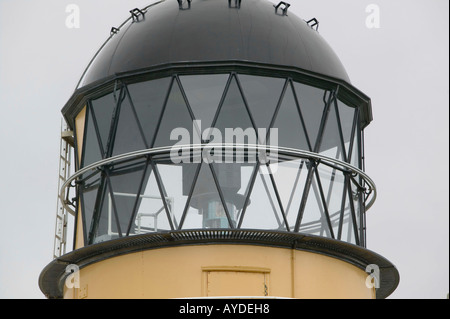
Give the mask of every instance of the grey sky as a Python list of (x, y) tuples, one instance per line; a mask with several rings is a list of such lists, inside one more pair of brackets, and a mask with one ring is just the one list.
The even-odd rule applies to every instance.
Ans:
[[(449, 27), (448, 0), (313, 0), (290, 0), (289, 11), (307, 20), (315, 16), (320, 22), (319, 31), (341, 59), (354, 85), (372, 98), (374, 120), (365, 131), (366, 173), (376, 182), (379, 198), (367, 214), (368, 248), (384, 256), (396, 265), (400, 273), (400, 285), (390, 298), (445, 298), (449, 290), (449, 81)], [(0, 298), (44, 298), (37, 285), (39, 272), (51, 261), (52, 255), (56, 203), (60, 122), (60, 110), (69, 98), (87, 64), (109, 34), (111, 27), (120, 25), (135, 7), (140, 8), (155, 1), (83, 0), (0, 0), (0, 133), (1, 156), (0, 211), (2, 230), (0, 234)], [(73, 3), (80, 7), (80, 28), (69, 29), (66, 25), (66, 6)], [(380, 28), (368, 28), (366, 6), (376, 4), (380, 10)]]

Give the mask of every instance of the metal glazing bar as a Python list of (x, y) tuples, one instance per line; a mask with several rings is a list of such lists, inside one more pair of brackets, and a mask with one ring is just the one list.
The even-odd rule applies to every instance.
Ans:
[[(314, 161), (310, 161), (310, 166), (308, 167), (308, 171), (307, 180), (306, 180), (303, 194), (302, 199), (297, 217), (296, 224), (294, 230), (296, 233), (299, 230), (303, 216), (306, 205), (307, 199), (310, 189), (313, 176), (313, 171), (315, 163)], [(318, 134), (315, 147), (315, 152), (318, 153), (320, 149), (320, 147), (327, 121), (330, 110), (330, 106), (333, 100), (336, 99), (337, 91), (333, 91), (330, 95), (327, 103), (324, 109)]]
[(343, 224), (345, 216), (345, 203), (348, 196), (346, 191), (348, 183), (349, 183), (349, 179), (347, 175), (345, 175), (345, 179), (344, 181), (342, 198), (341, 203), (341, 208), (339, 220), (338, 233), (337, 239), (340, 240), (341, 240)]
[(196, 118), (193, 112), (188, 99), (186, 95), (185, 91), (181, 82), (178, 75), (175, 75), (175, 80), (176, 80), (187, 108), (193, 123), (193, 125), (196, 129), (199, 136), (200, 140), (202, 140), (202, 133), (196, 122), (195, 123)]
[(351, 185), (351, 183), (349, 182), (347, 187), (348, 191), (349, 203), (351, 215), (353, 230), (355, 238), (356, 244), (359, 245), (360, 243), (359, 239), (359, 235), (358, 228), (356, 220), (356, 215), (353, 200)]
[(270, 166), (267, 162), (266, 164), (267, 168), (269, 172), (269, 176), (272, 183), (276, 198), (278, 202), (280, 209), (287, 231), (290, 231), (289, 225), (286, 216), (285, 211), (282, 204), (281, 198), (279, 194), (278, 189), (275, 182), (272, 171), (271, 172)]
[(171, 215), (171, 213), (169, 210), (164, 192), (162, 187), (161, 184), (162, 183), (159, 175), (157, 171), (154, 163), (152, 159), (150, 159), (150, 164), (151, 162), (152, 169), (155, 174), (156, 184), (157, 182), (158, 187), (164, 207), (166, 211), (167, 216), (171, 230), (175, 230), (173, 222)]
[(280, 228), (281, 226), (281, 222), (278, 216), (276, 207), (272, 199), (272, 197), (269, 190), (266, 182), (264, 178), (264, 174), (261, 174), (261, 179), (263, 183), (263, 185), (265, 189), (266, 193), (271, 205), (273, 211), (276, 219), (279, 226)]
[[(330, 184), (328, 190), (327, 198), (326, 199), (327, 205), (331, 204), (330, 203), (332, 192), (334, 187), (334, 183), (336, 176), (336, 172), (337, 168), (336, 167), (332, 167), (332, 171), (330, 180)], [(336, 158), (339, 158), (339, 152), (341, 151), (337, 147)]]
[(308, 173), (305, 184), (304, 190), (302, 196), (302, 198), (299, 209), (296, 222), (294, 229), (294, 232), (298, 232), (300, 227), (304, 212), (309, 194), (310, 189), (312, 181), (313, 173), (312, 165), (313, 166), (314, 165), (314, 161), (310, 161), (308, 169)]
[(312, 147), (311, 143), (306, 127), (303, 115), (301, 109), (300, 104), (297, 97), (296, 91), (292, 82), (292, 79), (289, 79), (290, 85), (294, 96), (294, 100), (296, 105), (297, 110), (299, 114), (303, 129), (305, 135), (309, 150), (312, 151)]
[(217, 120), (221, 110), (226, 97), (228, 93), (231, 82), (234, 76), (234, 73), (231, 73), (228, 78), (227, 81), (226, 85), (217, 109), (211, 124), (211, 128), (215, 127)]
[[(140, 195), (142, 191), (143, 186), (149, 165), (150, 161), (148, 157), (147, 159), (141, 180), (139, 186), (137, 193), (137, 196), (134, 203), (130, 220), (127, 229), (126, 236), (129, 236), (130, 231), (134, 220), (135, 220), (137, 212), (140, 199)], [(150, 173), (151, 175), (151, 170)]]
[(248, 114), (250, 118), (250, 120), (255, 131), (256, 133), (257, 129), (256, 122), (255, 122), (249, 107), (248, 104), (248, 103), (241, 85), (239, 78), (237, 74), (235, 74), (235, 77), (237, 85), (244, 102), (244, 105)]
[(296, 175), (296, 179), (295, 179), (291, 194), (286, 208), (286, 217), (288, 216), (290, 207), (292, 203), (292, 201), (294, 197), (295, 191), (297, 187), (300, 177), (301, 173), (303, 170), (303, 166), (305, 162), (306, 161), (302, 160), (297, 171), (298, 171)]
[(173, 85), (175, 78), (176, 77), (172, 76), (164, 101), (163, 107), (162, 108), (161, 113), (158, 120), (157, 125), (154, 132), (156, 133), (154, 134), (150, 145), (153, 147), (156, 140), (157, 134), (159, 130), (167, 105), (168, 100), (170, 95), (172, 91)]
[(95, 238), (95, 234), (97, 231), (99, 225), (99, 221), (101, 216), (101, 209), (100, 209), (103, 205), (104, 198), (106, 194), (106, 190), (105, 185), (107, 183), (105, 174), (103, 172), (101, 181), (98, 189), (94, 207), (91, 223), (89, 229), (89, 233), (87, 234), (87, 238), (85, 239), (88, 244), (93, 244)]
[[(329, 230), (331, 228), (327, 225), (324, 224), (326, 223), (325, 216), (327, 215), (324, 210), (325, 206), (323, 205), (323, 201), (319, 192), (318, 186), (317, 183), (317, 178), (314, 176), (312, 180), (312, 191), (314, 192), (314, 196), (316, 200), (321, 216), (319, 220), (318, 219), (318, 223), (320, 226), (320, 236), (331, 238), (331, 234)], [(323, 234), (324, 230), (326, 232), (325, 236)], [(305, 224), (304, 224), (300, 226), (305, 226)]]
[(90, 118), (92, 119), (92, 124), (94, 125), (94, 129), (96, 134), (97, 141), (100, 148), (100, 153), (101, 151), (102, 158), (105, 158), (105, 149), (102, 142), (100, 132), (99, 132), (96, 118), (91, 101), (89, 100), (86, 107), (89, 109)]
[[(162, 193), (164, 197), (163, 198), (164, 201), (167, 205), (167, 201), (169, 198), (169, 196), (168, 196), (165, 188), (164, 183), (159, 172), (159, 170), (157, 164), (154, 164), (154, 169), (155, 177), (160, 184)], [(166, 206), (168, 207), (168, 211), (174, 224), (174, 229), (176, 229), (178, 228), (174, 213), (173, 212), (172, 208), (172, 204), (169, 199), (170, 205), (171, 206)]]
[(358, 194), (358, 201), (360, 214), (359, 217), (359, 229), (360, 245), (364, 247), (366, 247), (365, 244), (366, 246), (365, 240), (366, 242), (365, 229), (365, 217), (363, 205), (363, 198), (361, 190)]
[[(328, 100), (324, 108), (322, 117), (317, 137), (316, 143), (314, 148), (314, 152), (319, 153), (322, 140), (327, 121), (331, 106), (331, 104), (337, 97), (337, 95), (339, 87), (334, 91), (330, 92), (330, 97), (329, 95)], [(326, 90), (324, 94), (327, 92)]]
[[(362, 112), (358, 109), (356, 114), (357, 119), (355, 119), (356, 125), (355, 133), (357, 137), (357, 141), (359, 153), (357, 154), (358, 158), (358, 168), (365, 170), (364, 140), (364, 132), (361, 128), (361, 124), (359, 120)], [(366, 205), (367, 197), (366, 199), (363, 192), (360, 192), (360, 218), (361, 245), (365, 248), (367, 244), (366, 229), (366, 211), (369, 209), (373, 202), (373, 200)], [(359, 178), (360, 184), (364, 190), (365, 193), (366, 190), (365, 186), (366, 182), (366, 179), (360, 176)], [(372, 189), (369, 185), (369, 190), (370, 194), (373, 190), (375, 193), (374, 195), (376, 198), (376, 189)]]
[(190, 189), (189, 194), (186, 201), (182, 216), (181, 217), (180, 222), (178, 228), (178, 230), (181, 230), (182, 227), (188, 211), (190, 203), (197, 181), (200, 171), (202, 164), (200, 163), (201, 164), (197, 164), (197, 169), (196, 169), (192, 184)]
[(111, 127), (108, 143), (107, 142), (108, 145), (105, 158), (106, 157), (111, 157), (113, 150), (114, 143), (118, 125), (117, 126), (120, 116), (121, 105), (126, 96), (124, 85), (122, 85), (120, 91), (118, 100), (116, 105), (116, 109), (113, 112), (113, 117), (112, 121), (113, 123)]
[[(354, 117), (353, 121), (351, 134), (349, 148), (347, 160), (348, 163), (351, 163), (353, 152), (354, 141), (357, 125), (358, 125), (357, 122), (359, 119), (359, 108), (356, 108), (355, 110)], [(357, 153), (356, 156), (358, 155)]]
[(235, 227), (235, 223), (232, 219), (229, 212), (226, 201), (222, 192), (220, 184), (216, 174), (213, 168), (211, 163), (208, 165), (211, 171), (213, 178), (215, 184), (218, 191), (219, 196), (227, 218), (230, 228), (234, 229)]
[(128, 88), (124, 83), (124, 88), (126, 92), (127, 97), (130, 104), (133, 115), (138, 127), (138, 129), (146, 147), (147, 148), (151, 147), (150, 146), (147, 140), (143, 129), (141, 124), (139, 120), (139, 116), (138, 116), (133, 102), (130, 94), (128, 90)]
[(254, 168), (254, 170), (251, 177), (249, 185), (244, 204), (239, 220), (237, 227), (238, 228), (240, 228), (242, 224), (243, 219), (248, 205), (249, 203), (253, 188), (255, 182), (258, 175), (260, 165), (259, 161), (258, 161)]
[[(118, 114), (115, 114), (118, 112), (120, 101), (121, 103), (121, 92), (124, 87), (124, 85), (121, 81), (117, 80), (114, 83), (114, 88), (112, 94), (113, 94), (114, 102), (115, 102), (110, 125), (109, 131), (105, 148), (105, 157), (111, 156), (114, 139), (115, 134), (118, 120)], [(116, 93), (118, 90), (119, 92), (119, 98)]]
[[(240, 220), (241, 213), (243, 212), (244, 208), (247, 204), (246, 200), (250, 193), (251, 183), (252, 178), (253, 174), (252, 172), (252, 174), (250, 177), (249, 182), (247, 185), (246, 190), (244, 194), (244, 198), (245, 198), (243, 207), (237, 212), (236, 219), (236, 225), (238, 225), (238, 221)], [(255, 167), (253, 168), (254, 170), (257, 165), (255, 163)], [(236, 227), (239, 228), (239, 226)]]
[[(110, 196), (111, 197), (111, 201), (113, 208), (114, 214), (116, 221), (116, 226), (118, 231), (119, 237), (122, 237), (122, 233), (120, 225), (120, 223), (118, 215), (118, 211), (115, 199), (114, 192), (112, 185), (110, 180), (109, 169), (105, 169), (106, 178)], [(101, 209), (102, 209), (102, 207), (98, 207)]]
[(343, 157), (345, 162), (349, 162), (348, 159), (348, 157), (346, 151), (344, 139), (340, 117), (339, 110), (337, 102), (337, 99), (335, 99), (333, 104), (334, 104), (336, 115), (337, 124), (339, 133), (339, 137), (341, 144), (341, 145), (343, 152)]
[(325, 219), (329, 229), (329, 233), (331, 234), (331, 238), (335, 238), (332, 225), (331, 223), (330, 216), (327, 203), (326, 202), (322, 186), (320, 178), (318, 173), (317, 166), (314, 169), (315, 174), (318, 186), (319, 192), (320, 197), (322, 201), (322, 203), (324, 210)]
[[(290, 78), (286, 79), (276, 107), (272, 118), (270, 123), (269, 128), (273, 128), (273, 126), (274, 124), (280, 108), (285, 95), (286, 90), (289, 83), (289, 79)], [(270, 134), (270, 129), (269, 129), (266, 134), (266, 142), (269, 138)]]

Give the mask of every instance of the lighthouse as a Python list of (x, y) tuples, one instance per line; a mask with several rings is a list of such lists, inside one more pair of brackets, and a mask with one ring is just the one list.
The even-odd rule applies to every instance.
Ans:
[[(364, 170), (364, 130), (372, 121), (371, 99), (353, 85), (339, 59), (319, 33), (319, 20), (301, 18), (291, 13), (287, 2), (272, 3), (266, 0), (163, 0), (130, 11), (128, 20), (111, 29), (110, 35), (88, 65), (71, 97), (61, 109), (66, 127), (62, 136), (62, 163), (67, 169), (67, 152), (73, 149), (74, 174), (60, 176), (54, 257), (39, 275), (39, 286), (45, 297), (73, 299), (122, 298), (386, 298), (397, 288), (400, 274), (391, 262), (366, 246), (366, 217), (377, 196), (376, 184)], [(73, 216), (73, 248), (66, 252), (67, 215)]]

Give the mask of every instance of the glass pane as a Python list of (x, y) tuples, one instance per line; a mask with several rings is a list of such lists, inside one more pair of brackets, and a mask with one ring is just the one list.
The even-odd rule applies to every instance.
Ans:
[(256, 144), (256, 132), (253, 127), (250, 117), (248, 113), (242, 96), (239, 89), (235, 78), (233, 77), (222, 106), (214, 127), (220, 131), (222, 136), (222, 141), (229, 143), (236, 143), (243, 144), (247, 143), (252, 144)]
[[(350, 164), (358, 168), (362, 168), (361, 165), (361, 158), (360, 145), (360, 141), (359, 137), (361, 133), (362, 134), (359, 130), (359, 128), (357, 128), (354, 135), (353, 140), (353, 144), (352, 149), (349, 160)], [(356, 115), (357, 117), (358, 115), (358, 111)], [(359, 120), (358, 118), (357, 121)]]
[(350, 204), (348, 187), (348, 183), (346, 183), (344, 191), (343, 202), (344, 200), (344, 209), (341, 215), (341, 223), (342, 225), (340, 231), (337, 235), (337, 239), (351, 243), (356, 244), (354, 233), (353, 221)]
[(213, 163), (213, 168), (216, 175), (229, 212), (235, 221), (235, 226), (237, 225), (238, 217), (244, 206), (252, 174), (256, 166), (256, 162), (254, 163), (247, 163), (243, 164), (237, 163)]
[(203, 130), (210, 127), (224, 92), (229, 75), (227, 74), (217, 74), (215, 75), (205, 75), (185, 76), (181, 76), (180, 80), (196, 120), (201, 120), (201, 126)]
[(282, 161), (270, 165), (272, 174), (274, 178), (276, 186), (280, 196), (288, 222), (290, 228), (293, 230), (298, 213), (308, 172), (307, 169), (306, 160), (297, 160)]
[(347, 154), (348, 154), (351, 137), (352, 129), (354, 121), (355, 112), (355, 108), (352, 108), (340, 101), (338, 101), (338, 109), (339, 115), (342, 131), (346, 153)]
[(125, 95), (122, 100), (120, 104), (119, 111), (117, 116), (119, 117), (115, 135), (112, 156), (139, 150), (147, 148), (144, 142), (141, 131), (138, 125), (135, 112), (131, 103), (128, 95)]
[(307, 199), (305, 208), (303, 213), (301, 222), (299, 232), (322, 236), (330, 237), (330, 235), (326, 221), (325, 217), (325, 213), (324, 209), (318, 188), (316, 179), (313, 173), (311, 185)]
[(316, 144), (318, 133), (323, 115), (324, 109), (326, 105), (326, 101), (324, 101), (324, 97), (325, 91), (321, 89), (300, 83), (294, 81), (294, 86), (299, 104), (307, 131), (310, 142), (313, 149)]
[(339, 231), (339, 222), (341, 215), (341, 211), (343, 199), (345, 183), (345, 178), (342, 172), (333, 168), (329, 167), (325, 165), (318, 165), (318, 174), (319, 174), (329, 214), (335, 238), (336, 238)]
[(113, 113), (116, 107), (116, 102), (113, 93), (111, 93), (102, 97), (91, 101), (92, 106), (92, 110), (94, 114), (103, 149), (106, 154), (108, 144), (108, 140), (110, 132)]
[(102, 156), (98, 142), (97, 136), (92, 116), (91, 115), (91, 110), (89, 107), (86, 117), (86, 124), (84, 141), (83, 146), (84, 144), (83, 155), (83, 167), (87, 166), (102, 159)]
[(97, 204), (93, 218), (90, 226), (89, 241), (91, 243), (97, 243), (105, 241), (114, 239), (119, 237), (118, 231), (113, 232), (113, 228), (117, 224), (117, 220), (112, 205), (111, 198), (108, 185), (104, 179), (102, 183), (102, 186), (99, 190), (99, 196)]
[[(116, 165), (114, 169), (110, 174), (109, 178), (111, 187), (110, 189), (111, 193), (109, 195), (114, 197), (109, 199), (114, 201), (115, 207), (119, 221), (121, 234), (126, 236), (130, 221), (131, 217), (132, 219), (134, 206), (140, 203), (141, 199), (139, 196), (139, 202), (136, 202), (140, 186), (142, 182), (144, 171), (145, 171), (146, 163), (141, 161), (139, 162), (128, 163), (118, 166)], [(112, 231), (118, 233), (120, 232), (116, 225), (112, 225)], [(145, 180), (147, 179), (149, 173), (147, 169)]]
[(340, 131), (338, 125), (335, 105), (333, 102), (330, 106), (329, 114), (324, 128), (323, 136), (319, 152), (323, 155), (334, 158), (344, 161), (344, 152), (340, 135)]
[(189, 193), (193, 184), (195, 173), (199, 164), (188, 163), (174, 164), (168, 161), (163, 162), (157, 161), (156, 167), (157, 167), (165, 191), (168, 198), (167, 201), (171, 217), (175, 228), (178, 228), (181, 222), (183, 213), (184, 212)]
[[(351, 215), (349, 206), (347, 204), (345, 208), (343, 216), (341, 234), (338, 238), (340, 240), (348, 242), (352, 242), (352, 234), (353, 234), (351, 222)], [(346, 199), (346, 203), (348, 203), (348, 197)]]
[[(96, 237), (96, 242), (114, 239), (120, 237), (127, 230), (123, 231), (122, 229), (127, 227), (126, 223), (120, 223), (120, 219), (121, 209), (123, 206), (120, 199), (117, 201), (116, 206), (118, 206), (117, 211), (114, 207), (113, 202), (113, 193), (115, 197), (115, 195), (109, 184), (106, 187), (105, 195), (102, 206), (102, 212), (99, 224), (99, 230)], [(118, 224), (121, 227), (119, 232)]]
[(359, 190), (357, 186), (353, 183), (351, 183), (351, 195), (352, 197), (354, 210), (356, 227), (357, 227), (356, 234), (356, 235), (359, 239), (360, 236), (361, 218), (361, 195)]
[(306, 138), (305, 133), (303, 128), (297, 106), (291, 86), (289, 85), (286, 90), (282, 103), (276, 117), (273, 127), (278, 129), (278, 145), (282, 147), (292, 148), (310, 151)]
[[(203, 162), (194, 189), (192, 196), (189, 203), (190, 206), (186, 216), (182, 229), (201, 228), (230, 228), (229, 222), (217, 188), (209, 165)], [(232, 208), (227, 205), (228, 210), (231, 218), (234, 222), (235, 218)]]
[[(157, 182), (156, 177), (151, 165), (149, 164), (144, 182), (142, 188), (141, 197), (135, 219), (129, 234), (140, 234), (152, 232), (170, 231), (171, 227), (167, 215), (162, 197)], [(166, 202), (169, 209), (172, 207), (173, 203), (169, 195), (167, 195)]]
[(150, 146), (154, 137), (156, 129), (170, 84), (171, 78), (164, 78), (138, 83), (128, 85), (128, 91), (139, 121), (143, 131), (147, 146)]
[(321, 215), (320, 220), (320, 230), (319, 235), (324, 237), (333, 238), (334, 234), (330, 228), (328, 221), (329, 217), (328, 207), (324, 203), (325, 199), (325, 195), (323, 192), (323, 188), (320, 188), (321, 184), (320, 178), (315, 172), (313, 179), (311, 187), (315, 197), (317, 201), (317, 205), (319, 209)]
[(267, 130), (270, 126), (271, 121), (273, 117), (281, 95), (285, 81), (285, 79), (259, 76), (254, 76), (241, 74), (238, 77), (250, 111), (257, 127), (258, 128), (264, 128)]
[(250, 197), (250, 201), (246, 209), (241, 217), (242, 221), (241, 228), (247, 228), (266, 229), (286, 231), (286, 227), (280, 207), (276, 197), (272, 183), (269, 176), (269, 171), (266, 165), (261, 165), (259, 168), (259, 172), (256, 177)]
[(83, 182), (82, 186), (81, 195), (82, 208), (83, 224), (83, 231), (85, 235), (85, 238), (87, 238), (89, 232), (94, 210), (99, 187), (100, 183), (100, 176), (101, 175), (97, 174)]
[(350, 243), (355, 244), (356, 244), (355, 234), (352, 214), (350, 209), (347, 214), (346, 212), (346, 219), (348, 218), (345, 223), (344, 221), (344, 227), (342, 239), (343, 240)]
[[(171, 146), (175, 144), (190, 144), (195, 140), (200, 141), (197, 130), (193, 130), (193, 122), (185, 101), (178, 84), (177, 81), (173, 81), (173, 85), (164, 110), (159, 129), (153, 147)], [(193, 134), (197, 134), (194, 138)], [(182, 134), (181, 137), (178, 133)]]

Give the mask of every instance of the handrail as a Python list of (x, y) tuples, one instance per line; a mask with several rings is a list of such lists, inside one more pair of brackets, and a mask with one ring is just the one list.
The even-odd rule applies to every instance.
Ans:
[[(233, 151), (236, 149), (245, 149), (248, 151), (264, 151), (272, 153), (318, 161), (323, 164), (334, 164), (342, 167), (342, 171), (346, 171), (361, 176), (367, 185), (366, 192), (369, 196), (365, 199), (365, 203), (370, 196), (370, 201), (364, 204), (366, 211), (371, 208), (377, 197), (377, 192), (375, 183), (366, 173), (350, 164), (337, 159), (326, 156), (316, 153), (297, 149), (256, 144), (230, 144), (209, 143), (205, 144), (198, 144), (176, 145), (177, 150), (188, 149), (192, 151), (201, 151), (205, 148), (215, 149), (220, 147), (224, 149), (229, 149)], [(79, 170), (69, 177), (63, 185), (60, 190), (59, 198), (66, 209), (73, 214), (76, 214), (68, 205), (65, 195), (72, 183), (76, 179), (87, 172), (95, 170), (102, 166), (115, 162), (160, 154), (169, 154), (173, 150), (175, 146), (164, 146), (166, 147), (151, 148), (122, 154), (104, 159), (91, 164)]]

